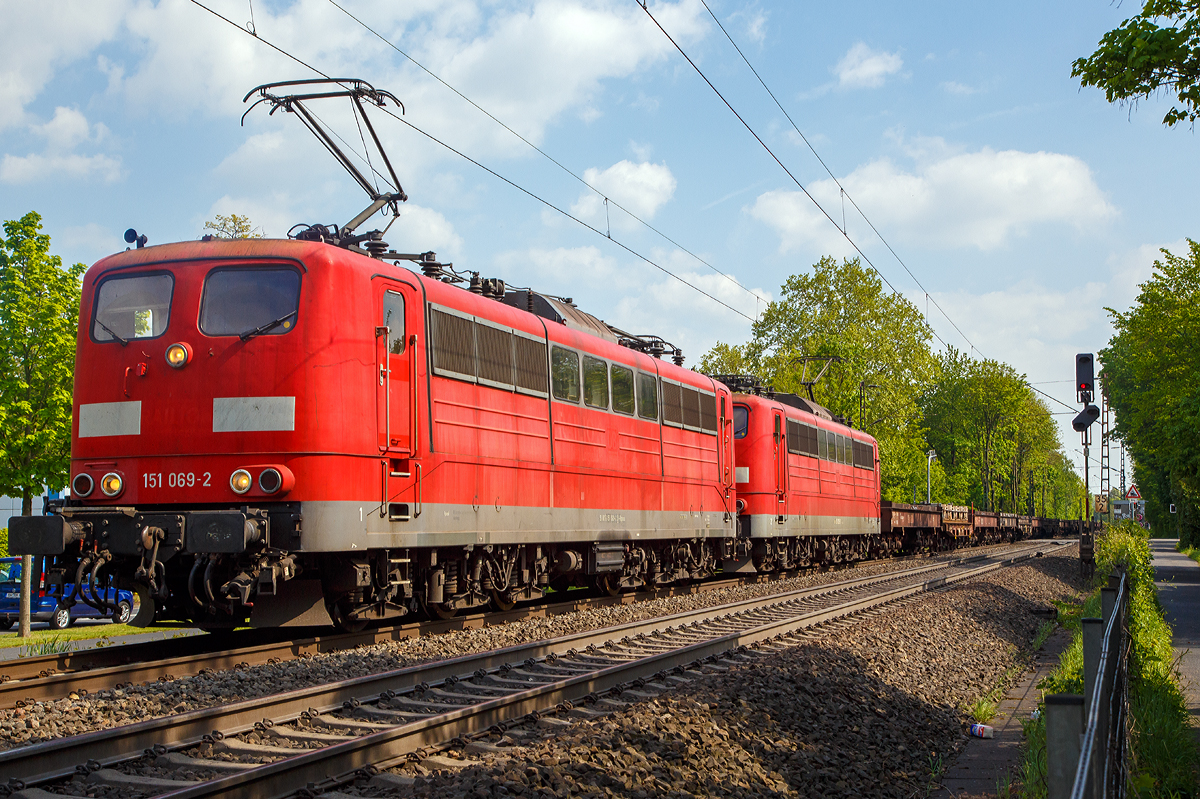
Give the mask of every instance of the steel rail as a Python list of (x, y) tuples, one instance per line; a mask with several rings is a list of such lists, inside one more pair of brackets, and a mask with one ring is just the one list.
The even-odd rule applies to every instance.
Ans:
[[(704, 593), (748, 583), (772, 582), (792, 578), (799, 573), (794, 571), (711, 580), (686, 586), (670, 586), (654, 590), (630, 592), (614, 597), (582, 597), (560, 602), (553, 601), (553, 595), (507, 611), (475, 613), (444, 620), (429, 620), (369, 629), (355, 633), (332, 632), (297, 638), (287, 637), (287, 628), (239, 631), (146, 642), (0, 661), (0, 709), (60, 698), (75, 690), (89, 692), (168, 677), (194, 676), (207, 669), (224, 670), (325, 653), (467, 629), (476, 629), (532, 618), (547, 618), (586, 609)], [(938, 563), (965, 563), (987, 555), (975, 554)], [(239, 645), (243, 639), (256, 641), (248, 646)], [(281, 640), (263, 642), (263, 635)], [(911, 556), (892, 560), (900, 563)]]
[(261, 799), (287, 796), (312, 784), (339, 783), (368, 765), (390, 765), (426, 746), (441, 743), (496, 724), (599, 693), (610, 691), (632, 681), (727, 654), (732, 650), (785, 636), (800, 630), (972, 578), (1036, 556), (1032, 550), (953, 575), (887, 591), (878, 595), (854, 600), (832, 607), (706, 640), (676, 649), (603, 668), (594, 672), (538, 686), (433, 717), (303, 753), (254, 768), (160, 795), (157, 799)]
[[(543, 658), (553, 653), (602, 644), (617, 638), (661, 632), (702, 619), (713, 619), (807, 598), (832, 595), (876, 584), (900, 581), (933, 571), (954, 568), (960, 564), (937, 564), (794, 591), (642, 621), (436, 662), (204, 709), (0, 752), (0, 774), (37, 784), (69, 776), (85, 760), (94, 760), (105, 766), (128, 760), (155, 744), (178, 748), (193, 745), (217, 728), (226, 736), (243, 733), (267, 716), (278, 722), (292, 720), (314, 707), (324, 710), (340, 708), (345, 702), (390, 691), (404, 691), (423, 681), (432, 683), (482, 670), (493, 670), (512, 662)], [(945, 577), (890, 591), (925, 591), (945, 584)], [(1012, 558), (967, 571), (971, 575), (1005, 565)], [(1030, 554), (1040, 547), (1036, 546), (1023, 551)], [(1033, 557), (1027, 553), (1013, 557)]]

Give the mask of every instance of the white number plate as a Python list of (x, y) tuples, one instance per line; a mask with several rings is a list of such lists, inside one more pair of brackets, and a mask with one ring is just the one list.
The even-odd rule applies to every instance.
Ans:
[(196, 473), (192, 472), (170, 472), (166, 473), (143, 473), (143, 488), (188, 488), (197, 486), (206, 487), (211, 486), (211, 472)]

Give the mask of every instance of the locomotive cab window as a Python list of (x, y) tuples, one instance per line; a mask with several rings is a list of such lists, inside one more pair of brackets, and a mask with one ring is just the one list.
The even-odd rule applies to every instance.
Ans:
[(733, 408), (734, 439), (744, 439), (748, 434), (750, 410), (747, 406), (735, 404)]
[(400, 294), (390, 291), (384, 293), (383, 308), (383, 323), (389, 329), (388, 336), (387, 349), (390, 354), (403, 354), (405, 347), (404, 309), (404, 299)]
[(578, 403), (580, 398), (579, 357), (577, 353), (554, 345), (552, 349), (551, 364), (551, 372), (553, 395), (555, 399)]
[(614, 364), (611, 369), (612, 405), (614, 411), (629, 415), (634, 413), (635, 400), (634, 393), (634, 372), (630, 369)]
[(584, 397), (585, 404), (592, 408), (608, 409), (608, 400), (609, 390), (607, 362), (588, 356), (584, 356), (583, 363), (583, 375)]
[(156, 338), (165, 332), (169, 320), (173, 288), (173, 276), (165, 273), (111, 277), (104, 280), (97, 289), (92, 328), (92, 339), (99, 342), (120, 341), (143, 338)]
[(638, 415), (645, 419), (658, 420), (658, 406), (657, 379), (651, 374), (639, 373), (637, 377), (637, 389)]
[(285, 267), (262, 268), (224, 268), (212, 270), (206, 278), (200, 313), (200, 331), (209, 336), (285, 335), (296, 325), (299, 305), (300, 275), (296, 270)]

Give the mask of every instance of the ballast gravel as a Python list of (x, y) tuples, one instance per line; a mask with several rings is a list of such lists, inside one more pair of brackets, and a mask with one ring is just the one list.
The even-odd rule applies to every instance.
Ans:
[[(416, 780), (403, 788), (388, 788), (364, 778), (336, 789), (345, 794), (371, 797), (400, 796), (475, 799), (510, 796), (537, 798), (687, 796), (908, 797), (927, 795), (964, 741), (968, 720), (962, 708), (1014, 675), (1051, 602), (1078, 595), (1078, 558), (1072, 549), (920, 597), (899, 609), (857, 621), (791, 648), (715, 674), (695, 675), (687, 685), (596, 718), (572, 719), (569, 726), (519, 728), (491, 742), (516, 746), (502, 753), (472, 754), (459, 770), (411, 764), (393, 772)], [(447, 755), (463, 758), (463, 751), (451, 749)]]
[(864, 562), (848, 570), (816, 572), (775, 582), (752, 584), (695, 594), (592, 609), (545, 618), (533, 618), (495, 626), (382, 643), (275, 663), (178, 678), (36, 703), (24, 708), (0, 710), (0, 750), (76, 735), (208, 707), (525, 643), (794, 590), (934, 563), (943, 560), (990, 552), (997, 546), (917, 560)]

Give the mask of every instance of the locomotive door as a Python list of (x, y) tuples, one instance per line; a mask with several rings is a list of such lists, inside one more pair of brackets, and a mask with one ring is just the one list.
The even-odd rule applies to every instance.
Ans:
[(416, 325), (406, 323), (406, 308), (414, 311), (419, 307), (418, 303), (406, 300), (406, 287), (384, 283), (378, 297), (379, 308), (376, 327), (377, 415), (378, 444), (381, 452), (399, 455), (415, 455), (414, 416), (416, 408), (414, 391), (416, 383), (414, 346), (417, 338), (410, 331)]
[(788, 454), (786, 439), (786, 429), (782, 413), (774, 410), (774, 439), (775, 461), (775, 489), (777, 500), (777, 515), (782, 519), (787, 514)]

